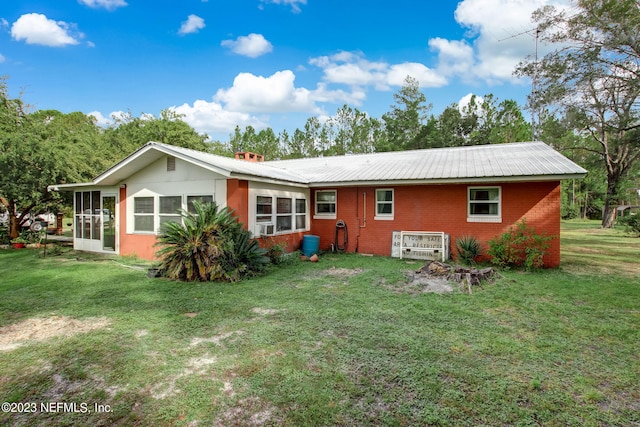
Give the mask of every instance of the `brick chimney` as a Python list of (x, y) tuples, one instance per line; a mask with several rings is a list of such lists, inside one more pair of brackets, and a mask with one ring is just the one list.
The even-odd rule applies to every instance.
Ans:
[(264, 155), (254, 153), (250, 152), (236, 152), (235, 155), (235, 159), (247, 161), (252, 162), (264, 162)]

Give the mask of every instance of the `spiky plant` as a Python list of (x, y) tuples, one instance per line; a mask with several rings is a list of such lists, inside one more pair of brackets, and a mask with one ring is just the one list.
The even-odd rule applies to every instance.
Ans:
[(160, 247), (156, 254), (160, 260), (160, 273), (165, 277), (186, 281), (236, 281), (247, 275), (263, 270), (269, 261), (264, 250), (259, 247), (256, 241), (251, 240), (249, 232), (243, 229), (232, 211), (227, 208), (219, 209), (216, 203), (203, 204), (194, 202), (194, 213), (181, 211), (182, 222), (170, 222), (163, 224), (156, 246)]
[(467, 265), (471, 265), (475, 264), (477, 258), (481, 253), (481, 244), (475, 237), (467, 235), (461, 237), (456, 240), (456, 250), (459, 258), (463, 263)]

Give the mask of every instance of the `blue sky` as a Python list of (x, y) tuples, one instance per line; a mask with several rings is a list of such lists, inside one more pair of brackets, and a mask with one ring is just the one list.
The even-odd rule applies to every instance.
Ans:
[(531, 82), (512, 77), (513, 66), (535, 51), (530, 12), (545, 4), (561, 5), (566, 0), (476, 0), (450, 1), (278, 0), (157, 0), (152, 2), (131, 0), (4, 0), (0, 6), (0, 75), (8, 76), (11, 96), (20, 96), (36, 109), (56, 109), (66, 113), (76, 111), (95, 115), (102, 124), (108, 123), (112, 115), (124, 112), (159, 115), (162, 109), (175, 109), (194, 128), (224, 142), (236, 125), (292, 131), (313, 115), (325, 120), (345, 103), (378, 118), (387, 111), (407, 74), (416, 78), (436, 114), (471, 93), (482, 95), (492, 93), (500, 99), (514, 99), (523, 105)]

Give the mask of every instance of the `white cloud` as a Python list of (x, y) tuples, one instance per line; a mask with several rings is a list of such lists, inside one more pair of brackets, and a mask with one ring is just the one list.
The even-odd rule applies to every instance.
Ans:
[(104, 8), (108, 10), (112, 10), (121, 7), (127, 6), (126, 0), (78, 0), (80, 3), (92, 8)]
[(0, 63), (1, 63), (5, 62), (6, 58), (1, 54), (0, 55)]
[(562, 7), (568, 4), (568, 0), (463, 0), (458, 5), (455, 12), (455, 18), (458, 23), (469, 30), (467, 37), (472, 40), (472, 44), (463, 40), (448, 40), (440, 38), (431, 39), (428, 44), (432, 50), (438, 53), (438, 72), (451, 77), (456, 76), (468, 81), (481, 79), (489, 83), (508, 81), (514, 82), (517, 80), (513, 75), (516, 64), (535, 52), (535, 23), (531, 21), (532, 12), (545, 5), (550, 4)]
[(225, 90), (220, 88), (213, 100), (223, 102), (229, 111), (253, 112), (316, 111), (309, 89), (296, 88), (294, 84), (295, 76), (293, 72), (289, 70), (279, 71), (268, 77), (256, 76), (250, 73), (240, 73), (235, 78), (232, 87)]
[(205, 23), (204, 19), (196, 15), (192, 14), (188, 16), (187, 20), (183, 22), (178, 32), (181, 35), (193, 33), (197, 32), (205, 27)]
[(237, 54), (253, 58), (263, 55), (272, 51), (273, 47), (271, 43), (265, 39), (263, 35), (254, 33), (252, 33), (247, 36), (241, 36), (234, 40), (225, 40), (221, 42), (221, 46), (229, 48), (233, 52)]
[(366, 86), (373, 86), (379, 90), (387, 90), (392, 86), (401, 86), (408, 75), (417, 79), (421, 87), (439, 87), (444, 85), (448, 82), (442, 75), (420, 63), (407, 62), (399, 64), (391, 64), (384, 62), (375, 62), (367, 60), (362, 53), (345, 52), (343, 51), (331, 56), (324, 56), (310, 59), (310, 64), (315, 65), (322, 69), (324, 73), (324, 80), (330, 83), (345, 84), (353, 87)]
[(196, 100), (191, 106), (187, 103), (180, 106), (175, 106), (168, 108), (183, 116), (182, 119), (200, 133), (228, 133), (233, 131), (237, 125), (243, 128), (250, 125), (257, 129), (268, 127), (266, 123), (258, 118), (247, 113), (236, 112), (225, 110), (222, 105), (216, 102), (209, 102), (202, 100)]
[(436, 71), (431, 69), (420, 63), (404, 62), (406, 63), (391, 65), (386, 76), (387, 83), (391, 86), (402, 86), (407, 76), (410, 76), (416, 79), (419, 83), (421, 87), (440, 87), (447, 84), (447, 79)]
[(438, 53), (438, 63), (437, 67), (438, 71), (441, 75), (449, 76), (453, 75), (464, 76), (468, 74), (473, 68), (474, 62), (474, 54), (473, 47), (469, 45), (466, 41), (452, 41), (441, 38), (435, 38), (428, 41), (430, 49)]
[(262, 3), (273, 4), (290, 5), (293, 13), (300, 13), (301, 9), (299, 5), (305, 5), (307, 4), (307, 0), (261, 0)]
[(74, 29), (74, 25), (66, 23), (62, 21), (55, 21), (47, 18), (45, 15), (36, 13), (23, 14), (12, 26), (11, 31), (12, 38), (18, 41), (23, 40), (28, 44), (35, 44), (54, 47), (58, 47), (78, 44), (82, 35), (80, 34), (75, 37), (70, 34)]

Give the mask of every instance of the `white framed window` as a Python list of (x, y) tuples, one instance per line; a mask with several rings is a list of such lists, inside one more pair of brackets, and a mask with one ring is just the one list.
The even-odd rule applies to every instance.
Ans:
[(155, 232), (154, 220), (155, 212), (154, 205), (154, 197), (134, 197), (134, 232)]
[(181, 217), (180, 212), (182, 208), (182, 196), (159, 196), (159, 227), (168, 222), (181, 222)]
[(335, 219), (337, 210), (337, 190), (319, 190), (315, 192), (315, 218)]
[(198, 202), (202, 204), (209, 203), (213, 203), (213, 196), (209, 195), (189, 195), (187, 196), (186, 197), (187, 207), (187, 211), (190, 213), (195, 213), (194, 202)]
[(302, 230), (306, 229), (306, 216), (307, 211), (306, 206), (306, 199), (295, 198), (296, 205), (295, 210), (295, 230)]
[(468, 187), (467, 222), (502, 222), (501, 213), (501, 187), (497, 186), (489, 187)]
[(293, 227), (292, 215), (293, 213), (293, 204), (291, 198), (277, 197), (276, 210), (276, 228), (277, 232), (291, 231)]
[(132, 229), (127, 226), (128, 232), (139, 233), (155, 233), (159, 231), (161, 226), (169, 221), (181, 222), (182, 218), (181, 214), (182, 210), (186, 210), (191, 213), (195, 212), (193, 204), (196, 200), (202, 203), (211, 203), (215, 200), (213, 195), (145, 195), (145, 196), (133, 196), (133, 227)]
[(376, 205), (376, 209), (374, 219), (379, 220), (390, 220), (394, 218), (394, 189), (376, 189), (376, 199), (375, 201)]
[(257, 196), (256, 203), (256, 223), (273, 223), (273, 197), (267, 196)]
[[(295, 230), (305, 230), (307, 227), (307, 199), (274, 195), (273, 196), (257, 195), (255, 199), (256, 201), (256, 209), (255, 222), (257, 226), (264, 226), (259, 230), (273, 230), (273, 233), (282, 234), (293, 232)], [(274, 226), (274, 228), (263, 228)]]

